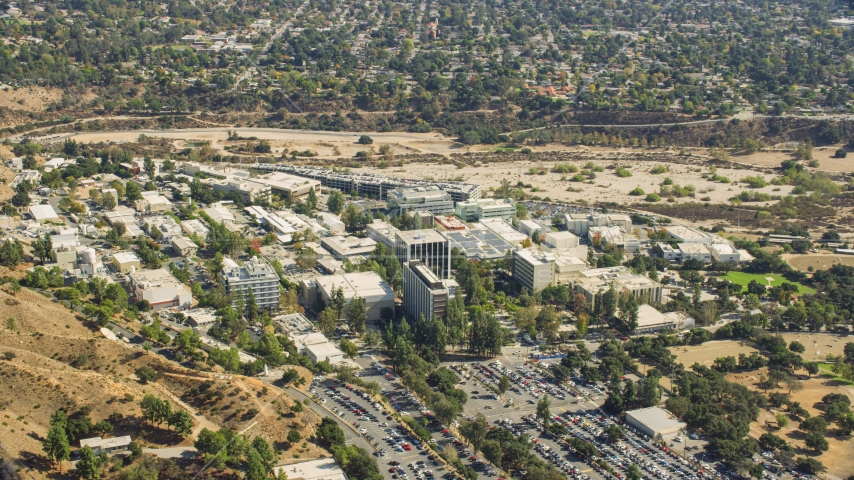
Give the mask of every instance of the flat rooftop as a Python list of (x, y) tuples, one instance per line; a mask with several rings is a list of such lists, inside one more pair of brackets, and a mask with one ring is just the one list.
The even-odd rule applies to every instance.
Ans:
[(665, 228), (666, 232), (675, 238), (679, 238), (684, 240), (693, 239), (707, 239), (713, 237), (713, 235), (690, 227), (678, 225), (670, 226)]
[(348, 480), (344, 473), (333, 458), (324, 458), (295, 464), (273, 467), (274, 475), (278, 475), (281, 470), (285, 472), (289, 480)]
[(547, 253), (537, 252), (529, 250), (522, 250), (515, 252), (516, 256), (524, 260), (528, 263), (532, 265), (544, 265), (555, 262), (555, 256)]
[(678, 249), (684, 253), (695, 254), (709, 254), (709, 249), (705, 245), (694, 243), (678, 243)]
[(332, 288), (339, 288), (343, 289), (344, 298), (349, 300), (355, 297), (361, 297), (366, 299), (387, 298), (394, 298), (394, 293), (390, 286), (376, 273), (372, 271), (366, 272), (357, 272), (340, 275), (320, 276), (314, 279), (318, 286), (328, 293), (332, 291)]
[(738, 252), (734, 246), (729, 244), (712, 244), (709, 248), (719, 254), (724, 255), (728, 255), (737, 254)]
[(641, 423), (656, 431), (676, 430), (687, 425), (678, 419), (669, 412), (659, 407), (650, 407), (648, 408), (640, 409), (626, 412), (627, 417), (630, 417), (639, 423)]
[(677, 323), (675, 319), (667, 317), (666, 315), (648, 304), (642, 304), (638, 306), (638, 328), (646, 328)]
[(444, 243), (446, 240), (439, 232), (433, 229), (423, 229), (421, 230), (399, 231), (395, 232), (397, 237), (399, 238), (407, 244), (437, 243), (436, 242)]

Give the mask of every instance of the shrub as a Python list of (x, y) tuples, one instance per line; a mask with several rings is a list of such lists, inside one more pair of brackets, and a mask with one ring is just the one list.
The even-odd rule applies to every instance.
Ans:
[(746, 183), (752, 188), (761, 188), (766, 186), (767, 184), (764, 178), (760, 176), (747, 176), (742, 179), (742, 182)]
[(630, 177), (633, 175), (630, 171), (623, 167), (618, 167), (615, 172), (618, 177), (625, 178)]
[(368, 145), (373, 143), (373, 139), (369, 136), (367, 135), (363, 135), (359, 137), (358, 142), (360, 144), (364, 145)]
[(552, 172), (565, 174), (566, 173), (574, 173), (578, 172), (578, 167), (572, 164), (557, 164), (552, 168)]
[(636, 188), (629, 192), (629, 195), (636, 196), (641, 196), (645, 194), (645, 193), (640, 187), (636, 187)]
[(847, 156), (847, 152), (845, 149), (841, 148), (837, 150), (836, 149), (835, 155), (834, 153), (835, 158), (846, 158)]
[(655, 193), (650, 193), (645, 197), (645, 201), (650, 202), (657, 202), (661, 199), (659, 195)]
[(588, 178), (584, 175), (580, 174), (575, 174), (571, 179), (571, 181), (576, 182), (583, 182)]
[(666, 177), (661, 184), (662, 185), (671, 185), (673, 184), (673, 180), (669, 177)]
[(663, 165), (657, 165), (651, 169), (649, 173), (652, 174), (660, 174), (664, 173), (668, 171), (667, 167)]

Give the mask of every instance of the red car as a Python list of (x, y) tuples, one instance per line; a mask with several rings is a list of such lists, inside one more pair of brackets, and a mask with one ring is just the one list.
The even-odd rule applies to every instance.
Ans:
[(411, 445), (407, 444), (405, 444), (402, 446), (405, 451), (411, 451), (412, 449)]

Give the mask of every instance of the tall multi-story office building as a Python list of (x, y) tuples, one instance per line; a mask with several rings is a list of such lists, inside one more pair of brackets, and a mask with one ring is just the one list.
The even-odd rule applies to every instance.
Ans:
[(445, 318), (448, 302), (456, 294), (457, 283), (453, 280), (441, 280), (432, 271), (419, 261), (415, 260), (404, 264), (403, 271), (403, 309), (411, 319), (418, 319), (422, 315), (426, 318)]
[(222, 280), (226, 293), (243, 296), (246, 300), (250, 289), (255, 298), (256, 303), (259, 309), (276, 309), (279, 305), (279, 277), (271, 267), (258, 257), (254, 257), (241, 266), (229, 258), (224, 259), (224, 265), (222, 275)]
[(440, 279), (450, 279), (450, 250), (448, 240), (434, 230), (412, 230), (410, 231), (399, 231), (395, 233), (395, 253), (402, 265), (414, 260), (419, 260)]

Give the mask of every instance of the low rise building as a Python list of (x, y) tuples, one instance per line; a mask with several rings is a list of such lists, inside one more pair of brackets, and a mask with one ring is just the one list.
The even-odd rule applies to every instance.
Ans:
[(657, 246), (658, 250), (663, 258), (670, 261), (681, 263), (690, 258), (706, 263), (710, 262), (712, 258), (712, 254), (710, 249), (712, 245), (708, 247), (704, 244), (700, 243), (679, 243), (675, 248), (668, 244), (661, 244)]
[(425, 211), (435, 215), (454, 213), (454, 203), (452, 197), (446, 192), (435, 186), (418, 186), (416, 187), (402, 187), (394, 189), (388, 192), (387, 202), (390, 209), (398, 209), (401, 211), (416, 211), (420, 212)]
[(271, 186), (246, 179), (230, 179), (228, 180), (214, 181), (210, 183), (214, 191), (221, 191), (225, 193), (234, 193), (240, 196), (245, 203), (264, 203), (270, 201)]
[(224, 259), (224, 263), (222, 275), (222, 280), (226, 293), (244, 297), (246, 302), (250, 289), (255, 299), (256, 304), (259, 309), (268, 310), (279, 308), (279, 277), (272, 267), (256, 256), (241, 265), (228, 258)]
[(678, 243), (685, 243), (702, 244), (708, 246), (712, 245), (719, 236), (712, 234), (690, 227), (678, 225), (671, 226), (662, 228), (670, 238), (674, 239)]
[(636, 253), (640, 251), (640, 241), (635, 235), (627, 233), (620, 226), (597, 226), (588, 228), (588, 235), (592, 244), (596, 245), (597, 239), (601, 240), (602, 245), (612, 245), (625, 251), (631, 253)]
[(624, 234), (632, 234), (632, 224), (631, 219), (628, 215), (606, 214), (564, 214), (564, 221), (568, 231), (580, 237), (588, 237), (590, 227), (617, 227), (621, 229)]
[(473, 225), (476, 227), (486, 228), (490, 230), (510, 244), (516, 246), (520, 245), (527, 240), (529, 240), (529, 237), (515, 229), (507, 220), (500, 218), (482, 219), (479, 224)]
[(314, 189), (316, 194), (320, 192), (321, 182), (317, 180), (288, 174), (283, 172), (274, 172), (261, 176), (252, 178), (253, 182), (268, 186), (270, 189), (270, 193), (276, 194), (282, 198), (300, 198), (309, 194), (310, 190)]
[[(383, 308), (394, 309), (394, 291), (378, 274), (372, 271), (315, 277), (317, 278), (302, 281), (302, 296), (305, 305), (309, 306), (317, 304), (327, 306), (332, 304), (331, 300), (334, 290), (341, 289), (347, 306), (355, 298), (361, 298), (365, 300), (368, 321), (380, 319)], [(345, 305), (345, 315), (347, 308)]]
[(440, 232), (442, 236), (448, 240), (450, 250), (457, 249), (467, 258), (473, 260), (499, 259), (504, 257), (509, 253), (517, 248), (512, 245), (490, 230), (481, 227), (477, 228), (449, 231)]
[(369, 238), (362, 238), (350, 236), (332, 236), (325, 237), (320, 240), (322, 246), (333, 255), (334, 258), (341, 260), (346, 258), (363, 257), (369, 256), (376, 248), (377, 242)]
[(626, 412), (626, 422), (644, 434), (652, 438), (661, 438), (668, 435), (674, 434), (685, 428), (687, 424), (680, 420), (668, 411), (659, 407), (650, 407)]
[(680, 325), (679, 319), (670, 317), (647, 304), (640, 304), (638, 308), (637, 328), (632, 333), (636, 335), (649, 334), (655, 333), (664, 330), (677, 330)]
[(499, 218), (507, 220), (512, 219), (516, 214), (516, 208), (514, 203), (510, 200), (491, 198), (484, 198), (458, 202), (455, 207), (455, 214), (464, 221), (475, 221), (492, 218)]
[(401, 231), (389, 223), (378, 219), (374, 219), (371, 224), (367, 224), (366, 229), (367, 236), (379, 243), (382, 243), (391, 249), (395, 248), (396, 238), (396, 234)]
[(153, 215), (143, 217), (143, 222), (150, 236), (151, 235), (155, 226), (161, 235), (161, 240), (165, 242), (171, 242), (172, 239), (182, 237), (182, 230), (179, 224), (171, 216), (165, 215)]
[(29, 207), (29, 213), (37, 223), (53, 222), (59, 222), (59, 217), (57, 213), (50, 204), (42, 204), (40, 205), (33, 205)]
[(279, 466), (273, 468), (274, 475), (278, 477), (279, 473), (284, 472), (289, 480), (348, 480), (348, 478), (332, 457), (306, 461), (298, 463)]
[(194, 234), (202, 237), (206, 236), (209, 231), (208, 227), (199, 220), (195, 219), (185, 220), (181, 222), (181, 227), (189, 236)]
[(579, 272), (578, 278), (574, 281), (573, 288), (575, 292), (583, 294), (589, 304), (593, 305), (596, 299), (596, 295), (606, 291), (613, 286), (617, 291), (631, 294), (638, 298), (643, 298), (647, 303), (652, 302), (662, 303), (663, 297), (663, 288), (661, 284), (645, 276), (634, 274), (625, 266), (611, 267), (583, 270)]
[(191, 257), (196, 255), (198, 251), (198, 246), (190, 239), (186, 237), (174, 237), (171, 242), (172, 247), (180, 256), (185, 257)]
[(141, 212), (166, 212), (171, 210), (172, 204), (170, 200), (156, 191), (145, 191), (141, 193), (142, 198), (135, 201), (134, 203), (137, 210)]
[(712, 259), (717, 262), (731, 262), (738, 263), (742, 260), (738, 250), (732, 244), (717, 243), (719, 244), (712, 244), (709, 248)]
[(100, 455), (103, 453), (109, 453), (127, 450), (132, 441), (130, 436), (125, 436), (110, 438), (102, 438), (100, 436), (92, 438), (81, 439), (79, 443), (81, 448), (87, 446), (91, 448), (96, 456)]
[(186, 311), (185, 314), (188, 323), (195, 328), (206, 327), (214, 324), (217, 320), (214, 309), (210, 308), (197, 308)]
[(132, 272), (129, 276), (129, 285), (136, 302), (146, 300), (155, 309), (172, 307), (189, 308), (192, 304), (192, 295), (188, 287), (180, 282), (166, 269), (160, 269)]
[(130, 273), (141, 268), (140, 259), (132, 252), (121, 252), (113, 255), (112, 260), (113, 265), (119, 273)]

